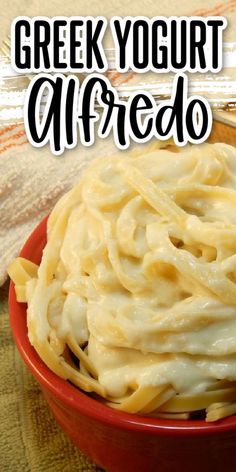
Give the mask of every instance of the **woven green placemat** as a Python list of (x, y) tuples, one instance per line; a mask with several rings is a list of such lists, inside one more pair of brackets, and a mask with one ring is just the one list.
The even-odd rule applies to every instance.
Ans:
[(99, 472), (98, 468), (94, 465), (76, 448), (72, 444), (57, 425), (49, 410), (40, 390), (35, 380), (27, 370), (18, 354), (12, 338), (9, 322), (7, 299), (8, 288), (6, 284), (0, 291), (0, 419), (0, 472), (80, 472), (84, 471)]

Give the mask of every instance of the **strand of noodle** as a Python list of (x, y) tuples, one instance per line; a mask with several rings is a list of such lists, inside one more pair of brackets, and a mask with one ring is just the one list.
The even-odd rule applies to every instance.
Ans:
[[(72, 366), (71, 360), (67, 361), (61, 356), (56, 355), (56, 354), (47, 340), (41, 342), (36, 339), (35, 338), (34, 347), (41, 358), (50, 369), (55, 373), (64, 379), (69, 380), (83, 390), (87, 392), (95, 392), (104, 397), (106, 396), (105, 390), (103, 386), (98, 383), (95, 379), (85, 376)], [(31, 325), (31, 331), (33, 328)]]
[(65, 349), (65, 340), (61, 338), (57, 337), (57, 335), (55, 329), (53, 328), (50, 333), (48, 339), (49, 343), (56, 355), (60, 357), (64, 353)]
[(96, 206), (98, 206), (100, 210), (105, 211), (110, 211), (120, 207), (123, 202), (125, 202), (132, 192), (132, 191), (128, 186), (119, 188), (110, 184), (105, 183), (97, 178), (90, 176), (90, 179), (87, 175), (87, 185), (84, 185), (82, 192), (82, 197), (87, 206), (91, 205), (92, 207), (94, 204), (94, 199), (96, 202)]
[(17, 301), (20, 302), (25, 303), (27, 302), (26, 287), (25, 285), (15, 285), (15, 289)]
[(47, 226), (47, 230), (49, 234), (56, 223), (56, 222), (60, 216), (62, 211), (66, 208), (67, 208), (69, 212), (73, 209), (72, 208), (80, 203), (81, 199), (81, 183), (79, 183), (60, 198), (54, 207), (48, 219)]
[(90, 376), (87, 370), (82, 362), (80, 362), (80, 372), (87, 377), (91, 377)]
[(73, 383), (79, 387), (87, 392), (95, 392), (101, 396), (105, 398), (106, 398), (106, 392), (104, 387), (96, 380), (91, 377), (88, 377), (84, 375), (78, 371), (70, 365), (62, 358), (61, 361), (62, 366), (64, 369), (68, 379)]
[(51, 329), (47, 315), (48, 309), (48, 305), (54, 296), (58, 295), (58, 284), (56, 281), (48, 287), (46, 288), (39, 287), (39, 283), (36, 283), (30, 300), (30, 304), (28, 304), (27, 315), (27, 321), (28, 333), (30, 341), (33, 345), (36, 340), (40, 343), (47, 339), (49, 337)]
[(182, 183), (174, 185), (167, 184), (163, 186), (163, 190), (167, 193), (172, 196), (179, 193), (184, 193), (186, 192), (190, 194), (195, 193), (196, 198), (196, 192), (200, 192), (204, 195), (218, 197), (221, 199), (231, 200), (236, 201), (236, 194), (234, 189), (227, 187), (222, 187), (218, 185), (213, 185), (198, 183), (197, 181), (192, 183)]
[(10, 277), (16, 285), (25, 285), (26, 282), (32, 278), (33, 278), (37, 277), (38, 267), (39, 266), (30, 261), (26, 259), (21, 257), (18, 257), (12, 261), (8, 268), (8, 273)]
[[(180, 184), (184, 183), (188, 183), (201, 182), (207, 184), (216, 185), (219, 181), (223, 174), (225, 170), (225, 163), (220, 160), (217, 152), (215, 148), (208, 148), (209, 152), (203, 156), (201, 150), (198, 151), (195, 156), (194, 156), (196, 160), (196, 164), (191, 174), (187, 174), (180, 179)], [(200, 156), (198, 155), (200, 151)]]
[(42, 259), (40, 266), (39, 280), (41, 275), (44, 276), (46, 283), (50, 282), (55, 272), (57, 263), (58, 263), (61, 246), (63, 242), (64, 238), (65, 230), (67, 223), (69, 217), (72, 210), (77, 204), (80, 197), (80, 192), (81, 188), (80, 184), (79, 184), (60, 199), (54, 208), (52, 212), (49, 217), (47, 225), (48, 237), (48, 242), (44, 249)]
[[(63, 353), (63, 357), (64, 359), (67, 363), (68, 364), (72, 366), (70, 367), (76, 368), (78, 370), (73, 361), (71, 355), (71, 353), (67, 345), (65, 343), (65, 348)], [(82, 372), (81, 372), (82, 374), (84, 373)]]
[(96, 208), (89, 208), (88, 210), (93, 217), (102, 223), (105, 241), (108, 254), (108, 258), (111, 265), (116, 275), (122, 286), (131, 291), (137, 291), (139, 284), (143, 285), (144, 281), (144, 277), (141, 282), (141, 280), (134, 277), (129, 277), (123, 270), (120, 262), (119, 253), (115, 232), (115, 225), (110, 222), (109, 220), (105, 219), (101, 211)]
[(26, 284), (25, 286), (26, 300), (29, 307), (29, 303), (30, 303), (33, 296), (38, 279), (36, 278), (31, 278)]
[(8, 268), (8, 273), (15, 285), (15, 290), (18, 303), (19, 302), (27, 302), (26, 283), (36, 277), (37, 278), (38, 266), (32, 262), (22, 257), (19, 257), (12, 261), (12, 262)]
[(74, 354), (80, 360), (91, 375), (95, 378), (97, 378), (97, 372), (91, 361), (86, 354), (81, 348), (77, 342), (72, 334), (71, 334), (66, 337), (66, 342), (68, 346)]
[(221, 228), (215, 226), (214, 223), (202, 221), (199, 218), (197, 221), (195, 217), (193, 222), (193, 218), (188, 220), (186, 226), (186, 230), (188, 233), (188, 237), (190, 236), (194, 243), (201, 243), (211, 245), (217, 249), (219, 245), (222, 246), (222, 239), (224, 242), (225, 247), (235, 248), (236, 231), (235, 226), (233, 227), (229, 225)]
[(29, 319), (28, 322), (28, 330), (30, 335), (30, 339), (31, 343), (37, 352), (40, 357), (51, 370), (62, 378), (66, 379), (67, 377), (65, 369), (62, 367), (61, 360), (62, 358), (57, 355), (56, 354), (47, 339), (40, 340), (37, 335), (37, 328), (35, 320)]
[(214, 403), (209, 405), (206, 410), (208, 412), (215, 410), (219, 408), (221, 408), (225, 406), (230, 405), (233, 403), (231, 402), (217, 402), (219, 403)]
[(213, 383), (214, 384), (209, 385), (206, 390), (208, 391), (217, 390), (224, 388), (228, 388), (235, 387), (236, 385), (236, 381), (231, 381), (223, 379), (223, 380), (218, 381)]
[(66, 207), (57, 219), (54, 226), (51, 229), (48, 239), (48, 243), (45, 247), (43, 254), (42, 260), (39, 268), (38, 275), (39, 281), (47, 285), (51, 282), (55, 273), (56, 269), (59, 259), (60, 251), (63, 241), (66, 227), (69, 215), (69, 211)]
[(148, 283), (141, 272), (134, 274), (130, 276), (123, 270), (120, 259), (118, 245), (114, 233), (114, 225), (113, 225), (107, 221), (104, 224), (104, 236), (106, 241), (109, 259), (114, 271), (122, 286), (128, 290), (133, 293), (137, 293), (143, 290), (143, 289)]
[[(210, 263), (205, 263), (199, 260), (190, 253), (185, 250), (178, 249), (165, 237), (166, 250), (164, 253), (162, 248), (152, 252), (145, 254), (144, 261), (147, 265), (149, 258), (152, 263), (160, 261), (169, 263), (174, 266), (187, 277), (192, 277), (199, 282), (202, 286), (207, 288), (218, 296), (220, 300), (227, 304), (236, 305), (236, 286), (222, 271), (222, 263), (218, 263), (214, 262)], [(162, 243), (162, 247), (164, 246), (164, 240)]]
[[(28, 326), (29, 334), (33, 342), (35, 348), (39, 355), (49, 368), (54, 372), (63, 378), (71, 380), (74, 384), (88, 392), (96, 391), (95, 392), (104, 397), (105, 395), (105, 390), (95, 379), (85, 376), (76, 370), (70, 365), (61, 357), (57, 356), (50, 345), (47, 339), (39, 340), (37, 334), (35, 324), (35, 320), (28, 318)], [(45, 299), (42, 295), (43, 301)], [(42, 313), (45, 313), (45, 309)]]
[(216, 406), (218, 407), (214, 408), (214, 404), (210, 406), (212, 407), (210, 411), (207, 408), (206, 420), (207, 422), (211, 422), (218, 421), (218, 420), (235, 414), (236, 412), (236, 402), (228, 404), (224, 404), (220, 407)]
[(119, 242), (119, 246), (124, 254), (130, 255), (136, 257), (142, 257), (145, 253), (147, 249), (147, 244), (144, 242), (138, 244), (135, 240), (135, 233), (140, 223), (137, 220), (137, 215), (141, 205), (143, 201), (142, 197), (136, 196), (129, 201), (124, 207), (121, 211), (117, 219), (116, 226), (116, 230), (117, 238)]
[(174, 201), (169, 198), (167, 194), (155, 185), (151, 179), (146, 179), (143, 175), (139, 170), (132, 166), (126, 164), (120, 163), (118, 167), (122, 171), (124, 178), (149, 204), (153, 208), (159, 213), (163, 216), (169, 219), (182, 223), (186, 220), (187, 216), (186, 212), (179, 207)]
[(200, 192), (204, 195), (210, 195), (210, 197), (218, 197), (221, 199), (232, 200), (236, 201), (236, 194), (234, 189), (228, 188), (223, 187), (215, 185), (210, 185), (195, 183), (190, 184), (186, 184), (170, 185), (170, 184), (163, 186), (163, 191), (167, 193), (172, 196), (177, 194), (186, 192), (190, 194), (195, 193), (196, 197), (196, 192)]
[(173, 413), (174, 412), (178, 413), (181, 412), (195, 411), (202, 410), (208, 407), (210, 404), (218, 402), (230, 402), (236, 400), (236, 386), (231, 388), (227, 388), (214, 391), (209, 391), (200, 393), (190, 394), (185, 394), (177, 395), (171, 399), (162, 407), (160, 407), (160, 411)]
[(158, 418), (168, 419), (181, 420), (186, 420), (190, 418), (190, 414), (188, 413), (164, 413), (156, 412), (158, 413), (153, 413), (152, 416)]
[(100, 395), (104, 397), (107, 395), (105, 395), (105, 391), (103, 388), (98, 382), (94, 383), (93, 380), (86, 369), (82, 362), (80, 362), (80, 368), (78, 369), (75, 365), (71, 357), (71, 354), (67, 346), (64, 352), (63, 356), (66, 363), (65, 369), (68, 371), (68, 365), (72, 368), (74, 372), (72, 377), (71, 372), (67, 373), (68, 379), (75, 383), (74, 380), (74, 375), (76, 375), (76, 385), (84, 390), (84, 385), (86, 385), (85, 390), (87, 387), (86, 391), (91, 392), (95, 392)]
[(150, 402), (143, 408), (140, 410), (140, 414), (147, 414), (155, 411), (158, 410), (159, 407), (165, 403), (171, 398), (176, 395), (176, 394), (175, 390), (171, 387), (165, 387), (167, 388), (160, 393)]
[(136, 413), (143, 409), (143, 408), (155, 398), (162, 392), (166, 389), (166, 386), (159, 387), (145, 386), (140, 386), (137, 390), (126, 399), (119, 404), (108, 402), (107, 404), (111, 406), (116, 409), (127, 412), (132, 413)]
[(97, 382), (97, 380), (83, 374), (75, 368), (73, 363), (68, 353), (65, 353), (64, 357), (56, 355), (54, 351), (48, 341), (39, 342), (38, 340), (34, 343), (34, 347), (38, 353), (41, 358), (50, 369), (55, 373), (64, 379), (69, 380), (73, 383), (78, 387), (87, 392), (95, 392), (104, 397), (106, 396), (104, 387)]

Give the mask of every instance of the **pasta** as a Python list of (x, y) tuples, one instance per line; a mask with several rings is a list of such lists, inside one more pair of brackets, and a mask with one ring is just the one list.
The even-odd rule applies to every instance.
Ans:
[(171, 418), (187, 419), (197, 412), (205, 412), (207, 421), (213, 421), (236, 413), (236, 148), (223, 144), (205, 144), (181, 149), (163, 149), (153, 146), (134, 152), (96, 160), (86, 171), (78, 184), (57, 203), (48, 220), (48, 238), (39, 267), (23, 258), (17, 258), (9, 268), (9, 274), (15, 283), (17, 299), (28, 303), (27, 316), (28, 333), (30, 341), (49, 368), (85, 391), (92, 393), (113, 408), (127, 412)]

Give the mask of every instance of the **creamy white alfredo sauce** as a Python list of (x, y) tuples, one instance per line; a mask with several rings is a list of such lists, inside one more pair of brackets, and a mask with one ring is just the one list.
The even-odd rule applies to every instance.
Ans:
[[(81, 347), (88, 342), (87, 355), (97, 372), (99, 382), (105, 389), (108, 396), (116, 399), (141, 386), (171, 385), (177, 393), (203, 391), (217, 379), (236, 380), (236, 149), (223, 144), (205, 145), (186, 148), (177, 153), (166, 150), (150, 150), (145, 154), (138, 153), (97, 160), (85, 173), (79, 185), (58, 203), (49, 219), (49, 245), (60, 214), (65, 211), (67, 215), (63, 227), (58, 230), (60, 244), (54, 276), (60, 283), (60, 289), (50, 301), (47, 315), (50, 326), (62, 341), (71, 333)], [(51, 257), (51, 251), (45, 249), (44, 258)]]

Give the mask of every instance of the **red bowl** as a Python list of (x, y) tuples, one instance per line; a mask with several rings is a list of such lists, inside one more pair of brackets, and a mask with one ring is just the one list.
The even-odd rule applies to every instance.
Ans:
[[(11, 281), (9, 293), (9, 308), (11, 325), (16, 344), (23, 359), (30, 370), (39, 383), (46, 399), (56, 419), (64, 431), (79, 449), (92, 459), (95, 463), (109, 471), (118, 472), (150, 472), (148, 471), (173, 472), (184, 471), (188, 472), (217, 471), (236, 472), (236, 416), (230, 417), (214, 424), (207, 423), (203, 420), (186, 421), (163, 420), (124, 413), (108, 407), (95, 400), (55, 374), (45, 365), (29, 342), (26, 323), (26, 305), (17, 302), (13, 283)], [(46, 243), (46, 218), (37, 227), (27, 241), (21, 251), (20, 255), (38, 264), (41, 259), (43, 249)]]

